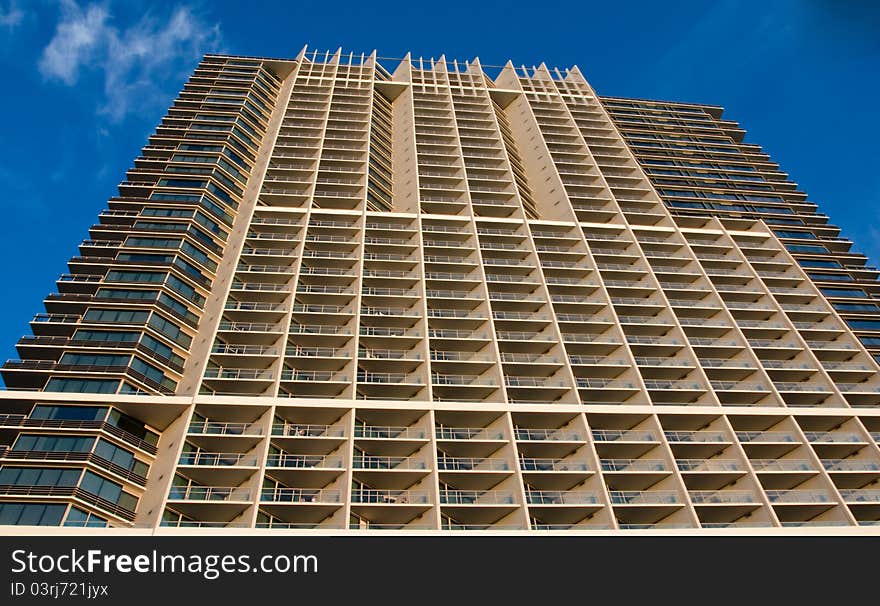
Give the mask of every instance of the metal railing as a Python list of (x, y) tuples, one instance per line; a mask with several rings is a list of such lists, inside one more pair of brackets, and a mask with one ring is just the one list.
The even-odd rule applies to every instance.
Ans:
[(602, 471), (611, 472), (646, 472), (667, 471), (668, 467), (666, 461), (659, 459), (613, 459), (600, 459), (600, 467)]
[(341, 425), (290, 423), (273, 423), (271, 432), (273, 436), (286, 437), (314, 437), (339, 438), (345, 436), (345, 427)]
[(599, 504), (599, 500), (596, 493), (588, 491), (580, 491), (576, 490), (568, 491), (563, 491), (531, 490), (526, 492), (526, 503), (530, 505), (576, 505)]
[(734, 459), (676, 459), (676, 466), (680, 472), (720, 472), (745, 471), (745, 467), (738, 461)]
[(444, 427), (435, 428), (435, 436), (437, 440), (505, 440), (503, 431), (497, 429), (483, 428), (449, 427)]
[(598, 442), (660, 442), (657, 436), (652, 430), (621, 430), (599, 429), (592, 429), (592, 435), (593, 439)]
[(342, 502), (342, 495), (340, 490), (336, 489), (288, 488), (290, 487), (263, 487), (260, 492), (260, 501), (264, 502), (283, 503), (304, 503), (327, 504), (337, 504)]
[(427, 470), (429, 467), (426, 459), (401, 456), (356, 455), (353, 459), (353, 468), (361, 470)]
[(515, 505), (516, 503), (513, 491), (489, 490), (467, 490), (445, 489), (440, 491), (440, 503), (447, 505)]
[(295, 468), (306, 469), (313, 468), (340, 469), (344, 467), (343, 458), (340, 456), (293, 454), (295, 453), (269, 453), (266, 463), (267, 467), (290, 468)]
[(351, 495), (351, 500), (353, 504), (385, 504), (396, 505), (419, 504), (430, 504), (430, 499), (429, 492), (425, 490), (405, 490), (383, 489), (353, 489)]
[(245, 502), (250, 500), (250, 492), (247, 488), (219, 486), (200, 486), (196, 485), (182, 486), (176, 486), (172, 485), (170, 489), (168, 499), (173, 500), (204, 501), (241, 501)]
[(619, 505), (644, 505), (667, 504), (678, 504), (682, 502), (679, 494), (675, 491), (663, 490), (643, 490), (617, 491), (611, 490), (609, 494), (612, 504)]
[(443, 471), (510, 471), (511, 469), (507, 459), (501, 458), (446, 457), (438, 457), (438, 470)]

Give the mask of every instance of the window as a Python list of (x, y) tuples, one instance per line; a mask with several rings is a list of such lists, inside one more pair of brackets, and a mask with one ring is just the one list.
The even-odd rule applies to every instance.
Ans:
[(82, 366), (117, 367), (123, 367), (127, 366), (131, 357), (130, 355), (93, 354), (79, 353), (68, 353), (63, 355), (59, 362), (61, 365)]
[(852, 281), (852, 277), (848, 274), (828, 274), (808, 273), (810, 278), (816, 281)]
[(96, 294), (97, 297), (109, 299), (140, 300), (153, 301), (156, 297), (159, 291), (149, 290), (116, 289), (112, 288), (100, 288)]
[(860, 341), (867, 347), (880, 347), (880, 337), (859, 337)]
[(806, 245), (786, 244), (786, 249), (791, 252), (810, 253), (826, 253), (829, 251), (824, 246), (818, 245)]
[(880, 320), (859, 320), (847, 319), (846, 321), (849, 326), (855, 330), (867, 330), (876, 331), (880, 330)]
[(54, 526), (59, 526), (67, 505), (44, 503), (0, 503), (0, 525)]
[(667, 203), (669, 207), (682, 208), (704, 208), (704, 204), (700, 202), (694, 202), (680, 201), (672, 200)]
[(31, 412), (30, 417), (36, 419), (68, 420), (87, 421), (104, 420), (107, 414), (108, 408), (95, 406), (67, 406), (35, 405)]
[(118, 342), (128, 342), (135, 343), (138, 339), (141, 332), (116, 331), (90, 330), (80, 329), (75, 332), (72, 341)]
[(43, 435), (21, 434), (17, 439), (12, 449), (14, 451), (35, 451), (58, 452), (89, 452), (96, 441), (94, 437)]
[(14, 467), (7, 466), (0, 469), (0, 485), (27, 486), (56, 486), (69, 487), (76, 486), (83, 469), (75, 468), (64, 468)]
[(176, 342), (188, 348), (193, 339), (187, 335), (174, 323), (154, 313), (150, 318), (149, 325), (158, 331)]
[(143, 477), (147, 475), (149, 467), (144, 463), (136, 459), (132, 453), (109, 442), (102, 438), (100, 438), (95, 449), (95, 454), (112, 463), (129, 470)]
[(113, 380), (61, 378), (53, 377), (46, 383), (45, 391), (75, 393), (116, 393), (119, 385), (119, 380)]
[(834, 268), (842, 268), (841, 264), (837, 261), (831, 260), (807, 259), (799, 259), (798, 262), (801, 266), (806, 267)]
[(72, 506), (64, 522), (64, 526), (83, 527), (105, 527), (109, 524), (107, 520), (93, 513), (85, 511), (77, 507)]
[(858, 289), (830, 288), (820, 288), (821, 292), (828, 297), (852, 297), (865, 298), (868, 296), (864, 290)]
[(137, 310), (107, 309), (89, 309), (84, 316), (84, 321), (95, 322), (138, 324), (145, 322), (149, 316), (149, 312)]
[(134, 511), (137, 504), (137, 499), (134, 495), (124, 492), (120, 484), (109, 480), (91, 471), (87, 470), (83, 475), (80, 487), (84, 490), (96, 496), (116, 504), (130, 511)]
[(780, 238), (805, 239), (817, 239), (817, 236), (811, 232), (790, 231), (780, 230), (774, 230), (775, 235)]
[(108, 417), (108, 422), (113, 425), (153, 445), (157, 445), (159, 436), (158, 434), (147, 429), (143, 423), (115, 409), (110, 409), (110, 413)]
[(164, 281), (167, 274), (160, 272), (151, 272), (123, 271), (114, 270), (107, 272), (106, 281), (111, 282), (157, 283), (160, 283)]
[(834, 303), (833, 307), (840, 311), (862, 311), (875, 312), (880, 311), (880, 307), (875, 304), (844, 303)]
[(136, 356), (131, 363), (131, 369), (141, 374), (154, 382), (172, 390), (176, 388), (177, 383), (171, 379), (166, 377), (162, 371), (152, 365), (145, 362)]

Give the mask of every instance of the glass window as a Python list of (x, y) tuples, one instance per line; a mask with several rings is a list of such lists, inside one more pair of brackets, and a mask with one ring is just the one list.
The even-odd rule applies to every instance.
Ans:
[(817, 239), (817, 236), (811, 232), (792, 231), (778, 230), (774, 230), (775, 235), (781, 238), (806, 239)]
[(81, 379), (70, 379), (53, 377), (46, 383), (45, 391), (75, 393), (116, 393), (119, 385), (119, 380)]
[(37, 404), (31, 411), (30, 417), (36, 419), (68, 420), (87, 421), (103, 420), (106, 418), (108, 407), (93, 406), (59, 406), (45, 405)]
[(798, 262), (801, 266), (806, 267), (834, 268), (842, 268), (841, 264), (837, 261), (833, 260), (805, 259), (799, 259)]
[(864, 311), (873, 312), (880, 311), (880, 307), (876, 304), (844, 303), (834, 303), (833, 307), (840, 311)]
[(18, 451), (70, 452), (90, 452), (95, 442), (95, 438), (86, 436), (44, 435), (20, 434), (11, 450)]
[(826, 253), (829, 251), (824, 246), (818, 245), (806, 245), (788, 244), (784, 246), (791, 252), (812, 253)]
[(864, 290), (858, 289), (832, 288), (820, 288), (821, 292), (828, 297), (854, 297), (865, 298), (868, 296)]
[(808, 273), (809, 277), (814, 280), (819, 281), (852, 281), (852, 277), (848, 274), (828, 274)]
[(41, 503), (0, 503), (0, 525), (23, 525), (46, 526), (58, 526), (67, 506), (63, 504)]
[(105, 527), (109, 524), (107, 520), (93, 513), (85, 511), (77, 507), (72, 506), (64, 522), (64, 526), (83, 527)]

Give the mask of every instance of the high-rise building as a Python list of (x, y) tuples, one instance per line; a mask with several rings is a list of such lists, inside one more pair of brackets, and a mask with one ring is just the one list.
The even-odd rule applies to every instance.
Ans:
[(579, 70), (432, 60), (304, 51), (294, 60), (209, 55), (200, 63), (63, 275), (18, 346), (21, 360), (5, 362), (0, 425), (0, 524), (153, 528), (160, 533), (207, 527), (283, 530), (591, 530), (788, 528), (865, 533), (880, 530), (880, 386), (877, 273), (787, 176), (714, 105), (598, 97)]

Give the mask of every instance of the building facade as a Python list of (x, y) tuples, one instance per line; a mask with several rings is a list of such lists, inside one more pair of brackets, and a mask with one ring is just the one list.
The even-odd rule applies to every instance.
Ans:
[(293, 60), (206, 55), (96, 223), (18, 348), (21, 359), (5, 362), (0, 423), (0, 523), (32, 530), (34, 525), (179, 532), (224, 527), (241, 532), (489, 531), (788, 530), (873, 533), (880, 529), (880, 381), (876, 271), (756, 145), (743, 143), (743, 131), (716, 106), (598, 97), (578, 69), (486, 67), (473, 63), (303, 51)]

